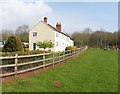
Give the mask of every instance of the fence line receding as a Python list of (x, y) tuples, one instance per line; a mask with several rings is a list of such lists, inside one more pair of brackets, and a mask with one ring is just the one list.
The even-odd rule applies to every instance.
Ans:
[(0, 68), (2, 72), (2, 74), (0, 74), (0, 77), (10, 76), (11, 75), (15, 75), (26, 72), (41, 68), (49, 66), (54, 66), (54, 65), (70, 58), (74, 56), (75, 55), (79, 54), (84, 51), (85, 51), (85, 48), (83, 47), (81, 48), (79, 48), (73, 51), (70, 50), (62, 52), (58, 52), (46, 53), (38, 54), (30, 55), (18, 56), (18, 54), (15, 54), (15, 56), (0, 57), (0, 60), (2, 60), (2, 65), (0, 65)]

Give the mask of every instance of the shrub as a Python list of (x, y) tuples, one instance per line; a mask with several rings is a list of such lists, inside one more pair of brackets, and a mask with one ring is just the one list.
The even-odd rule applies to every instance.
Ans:
[(0, 51), (1, 53), (3, 48), (1, 47), (0, 47)]
[(29, 50), (29, 48), (23, 48), (25, 49), (23, 50), (28, 52)]
[(2, 56), (15, 56), (15, 54), (22, 55), (26, 55), (39, 54), (43, 53), (43, 51), (31, 50), (33, 51), (24, 51), (20, 52), (22, 51), (14, 52), (2, 52)]
[(16, 36), (13, 36), (9, 37), (5, 44), (3, 48), (3, 52), (10, 52), (23, 51), (23, 46), (20, 39), (18, 39), (20, 38)]
[(67, 46), (65, 50), (71, 50), (72, 51), (76, 49), (76, 47), (74, 46)]

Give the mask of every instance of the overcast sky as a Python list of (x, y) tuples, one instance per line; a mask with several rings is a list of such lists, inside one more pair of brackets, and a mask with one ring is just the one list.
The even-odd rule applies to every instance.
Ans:
[[(86, 2), (71, 2), (68, 0), (70, 2), (53, 2), (55, 0), (52, 0), (52, 2), (46, 2), (44, 0), (40, 1), (42, 0), (0, 0), (0, 21), (3, 29), (12, 29), (14, 30), (19, 26), (23, 24), (26, 24), (30, 26), (30, 28), (32, 27), (41, 20), (42, 20), (44, 16), (47, 16), (48, 18), (48, 23), (54, 26), (55, 26), (57, 22), (61, 22), (62, 26), (62, 30), (67, 33), (71, 33), (77, 31), (82, 31), (84, 28), (89, 27), (93, 30), (96, 30), (102, 28), (108, 31), (113, 32), (117, 30), (118, 28), (118, 3), (116, 2), (87, 2), (89, 1), (95, 1), (93, 0), (85, 0)], [(112, 1), (116, 1), (118, 0), (114, 0)], [(113, 0), (110, 0), (111, 1)]]

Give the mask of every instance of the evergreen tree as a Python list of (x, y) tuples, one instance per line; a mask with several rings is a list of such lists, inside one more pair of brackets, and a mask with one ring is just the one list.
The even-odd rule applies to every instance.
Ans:
[(14, 36), (10, 36), (6, 42), (3, 48), (3, 52), (10, 52), (23, 51), (23, 46), (20, 39), (18, 38), (20, 37)]

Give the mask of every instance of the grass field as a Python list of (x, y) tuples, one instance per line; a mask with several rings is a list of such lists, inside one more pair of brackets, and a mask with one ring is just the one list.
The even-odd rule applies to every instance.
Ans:
[(117, 92), (118, 90), (118, 52), (116, 51), (105, 51), (97, 49), (90, 49), (85, 52), (79, 55), (79, 56), (68, 62), (55, 67), (55, 68), (50, 69), (47, 71), (36, 76), (34, 76), (22, 79), (18, 79), (16, 82), (8, 84), (3, 84), (3, 91), (6, 92)]

